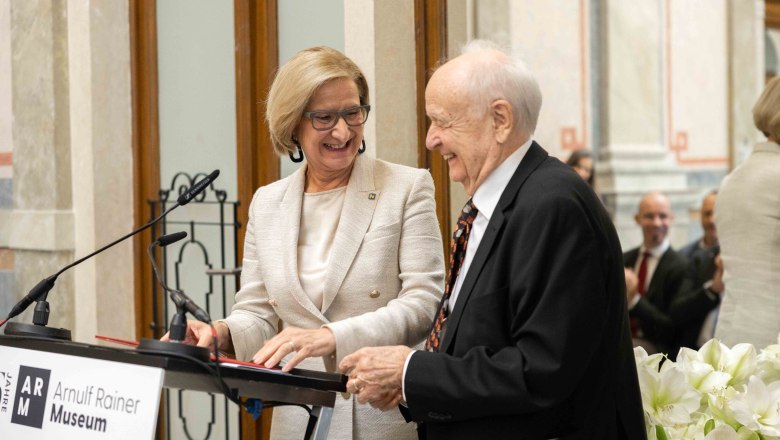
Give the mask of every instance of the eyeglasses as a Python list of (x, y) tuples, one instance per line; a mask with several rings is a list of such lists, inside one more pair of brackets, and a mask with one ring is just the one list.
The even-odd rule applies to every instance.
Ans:
[(339, 118), (343, 118), (347, 125), (351, 127), (356, 127), (362, 125), (366, 122), (370, 109), (370, 105), (363, 105), (339, 111), (314, 111), (304, 112), (303, 116), (309, 118), (314, 129), (319, 131), (323, 131), (331, 129), (338, 123)]

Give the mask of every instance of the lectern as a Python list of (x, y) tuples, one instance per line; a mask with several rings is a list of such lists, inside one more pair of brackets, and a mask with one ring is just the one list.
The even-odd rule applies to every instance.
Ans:
[[(313, 428), (310, 439), (326, 440), (337, 392), (346, 392), (347, 376), (308, 370), (294, 369), (288, 374), (280, 371), (232, 365), (220, 368), (222, 378), (229, 388), (237, 391), (240, 396), (255, 398), (274, 402), (306, 405), (312, 407), (310, 424)], [(160, 368), (164, 370), (164, 387), (216, 393), (223, 392), (217, 381), (202, 365), (173, 355), (140, 353), (132, 349), (124, 349), (72, 342), (57, 341), (32, 337), (0, 336), (0, 346), (73, 356), (83, 358)]]

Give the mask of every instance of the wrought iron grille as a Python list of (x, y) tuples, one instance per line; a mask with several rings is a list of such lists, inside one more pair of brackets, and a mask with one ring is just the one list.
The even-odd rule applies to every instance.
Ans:
[[(161, 249), (161, 275), (166, 283), (184, 291), (215, 319), (227, 316), (240, 283), (240, 270), (238, 256), (238, 233), (241, 226), (237, 219), (238, 201), (229, 201), (227, 191), (215, 188), (213, 183), (189, 204), (174, 211), (152, 228), (153, 237), (184, 230), (188, 233), (186, 239)], [(225, 439), (238, 438), (240, 409), (222, 396), (181, 390), (170, 391), (166, 388), (164, 392), (164, 413), (166, 438), (208, 439), (217, 438), (223, 433)], [(149, 200), (151, 219), (155, 218), (197, 181), (205, 177), (206, 173), (191, 174), (180, 172), (173, 177), (169, 188), (159, 190), (159, 200)], [(156, 281), (152, 285), (153, 322), (149, 323), (156, 338), (161, 337), (168, 329), (168, 321), (176, 309), (166, 295), (162, 311), (158, 311), (158, 295), (163, 294)], [(198, 277), (205, 277), (205, 281), (197, 282)]]

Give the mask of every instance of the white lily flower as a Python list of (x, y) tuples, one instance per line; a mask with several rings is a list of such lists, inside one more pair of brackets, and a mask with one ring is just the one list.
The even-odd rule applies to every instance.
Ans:
[(708, 342), (698, 351), (684, 348), (679, 351), (676, 364), (661, 354), (648, 355), (644, 349), (638, 347), (634, 349), (648, 438), (654, 439), (658, 436), (670, 440), (780, 440), (780, 335), (777, 343), (761, 350), (760, 356), (752, 344), (738, 344), (731, 348), (714, 339)]
[(735, 386), (746, 383), (751, 376), (755, 372), (757, 364), (757, 353), (755, 348), (752, 344), (742, 343), (734, 346), (726, 355), (725, 371), (732, 375), (733, 378), (730, 385)]
[(655, 372), (644, 363), (642, 368), (638, 368), (638, 374), (643, 407), (651, 425), (671, 426), (691, 423), (692, 419), (691, 415), (699, 408), (701, 396), (687, 381), (683, 372), (674, 367), (673, 362), (668, 361), (663, 364), (660, 371)]
[[(695, 388), (702, 393), (714, 393), (725, 390), (732, 378), (731, 374), (723, 371), (717, 371), (713, 365), (709, 363), (710, 359), (707, 352), (699, 352), (686, 348), (682, 348), (678, 355), (678, 368), (684, 372), (689, 383)], [(717, 351), (720, 351), (718, 346)]]
[(697, 418), (695, 415), (695, 422), (685, 425), (678, 425), (671, 427), (665, 427), (664, 430), (666, 434), (666, 438), (669, 440), (705, 440), (704, 429), (706, 423), (708, 419), (700, 414), (699, 413)]
[(704, 438), (704, 440), (742, 440), (735, 429), (728, 425), (720, 425), (714, 429), (708, 434)]
[[(736, 386), (744, 384), (751, 375), (755, 372), (757, 364), (757, 356), (755, 348), (750, 344), (738, 344), (730, 349), (716, 339), (711, 339), (697, 351), (682, 347), (678, 355), (678, 361), (681, 365), (681, 369), (685, 370), (692, 385), (703, 392), (714, 392), (720, 389), (724, 389), (727, 385)], [(700, 364), (705, 364), (711, 366), (712, 370)]]
[(749, 380), (744, 392), (736, 394), (730, 401), (729, 405), (732, 410), (737, 421), (747, 428), (767, 436), (780, 436), (780, 380), (767, 386), (757, 377), (753, 376)]
[(762, 350), (758, 357), (757, 374), (763, 379), (765, 383), (769, 383), (780, 380), (780, 343), (769, 346)]
[(639, 346), (634, 348), (635, 362), (638, 368), (646, 368), (655, 372), (659, 372), (661, 363), (665, 357), (662, 353), (657, 353), (650, 356), (643, 347)]
[(737, 394), (736, 390), (732, 387), (728, 387), (728, 388), (717, 393), (711, 393), (707, 395), (708, 403), (710, 412), (714, 417), (717, 420), (729, 425), (736, 430), (742, 425), (737, 421), (732, 410), (729, 405), (729, 401)]

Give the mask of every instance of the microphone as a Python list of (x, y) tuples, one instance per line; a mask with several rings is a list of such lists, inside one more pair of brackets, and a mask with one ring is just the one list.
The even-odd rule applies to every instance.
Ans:
[(179, 196), (176, 203), (180, 206), (186, 205), (199, 194), (208, 186), (218, 177), (220, 173), (219, 168), (200, 181), (192, 186), (189, 190)]
[(169, 293), (170, 298), (177, 308), (169, 327), (169, 341), (143, 338), (137, 348), (143, 352), (147, 352), (155, 354), (179, 354), (194, 357), (203, 361), (208, 361), (210, 353), (207, 348), (182, 344), (186, 336), (187, 327), (186, 312), (188, 312), (200, 321), (210, 325), (212, 320), (207, 313), (197, 305), (183, 292), (167, 286), (160, 274), (153, 250), (156, 246), (164, 247), (174, 243), (186, 237), (187, 233), (183, 231), (160, 237), (148, 246), (147, 250), (156, 279), (165, 291)]
[(214, 170), (213, 172), (195, 184), (178, 198), (176, 203), (156, 218), (137, 229), (80, 259), (62, 268), (59, 272), (44, 279), (29, 291), (11, 310), (6, 319), (0, 322), (1, 326), (27, 309), (32, 302), (38, 301), (33, 319), (34, 326), (18, 323), (10, 323), (6, 328), (5, 334), (20, 334), (69, 340), (71, 339), (70, 331), (65, 329), (51, 329), (47, 327), (49, 312), (48, 302), (46, 300), (49, 291), (53, 288), (58, 276), (67, 270), (119, 243), (130, 237), (139, 233), (149, 228), (166, 216), (173, 210), (188, 203), (197, 196), (219, 176), (219, 170)]
[(182, 306), (192, 315), (198, 320), (207, 324), (211, 323), (211, 319), (207, 312), (206, 312), (189, 298), (184, 292), (177, 290), (169, 290), (171, 300), (178, 306)]
[(184, 239), (188, 234), (183, 231), (178, 232), (162, 236), (150, 245), (147, 250), (151, 261), (156, 278), (165, 291), (169, 292), (169, 295), (172, 301), (178, 308), (182, 308), (188, 312), (200, 321), (209, 324), (211, 319), (207, 312), (196, 304), (183, 292), (179, 290), (173, 289), (166, 285), (161, 276), (154, 256), (153, 249), (156, 246), (164, 247)]
[(159, 247), (164, 247), (179, 241), (184, 238), (186, 238), (187, 234), (185, 231), (178, 232), (162, 236), (157, 239), (154, 244), (161, 246)]

